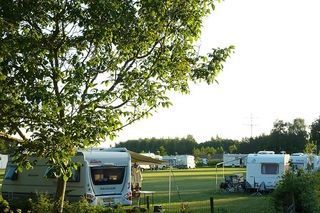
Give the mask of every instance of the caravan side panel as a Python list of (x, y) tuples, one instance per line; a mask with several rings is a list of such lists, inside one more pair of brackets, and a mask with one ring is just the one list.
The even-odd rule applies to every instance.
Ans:
[[(52, 176), (48, 175), (48, 171), (50, 171), (44, 160), (38, 160), (37, 164), (32, 169), (28, 170), (24, 170), (20, 174), (16, 169), (16, 165), (9, 160), (2, 186), (2, 195), (6, 200), (11, 201), (31, 197), (39, 193), (44, 193), (52, 196), (55, 194), (56, 190), (57, 179)], [(84, 196), (86, 191), (85, 185), (86, 181), (86, 170), (84, 166), (83, 158), (78, 158), (78, 160), (73, 159), (81, 164), (81, 165), (77, 171), (74, 171), (74, 173), (67, 183), (66, 198), (70, 200), (79, 200), (81, 196)]]

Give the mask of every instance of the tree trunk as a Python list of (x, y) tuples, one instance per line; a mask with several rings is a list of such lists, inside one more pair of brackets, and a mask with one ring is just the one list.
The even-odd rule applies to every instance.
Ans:
[(66, 183), (68, 182), (64, 181), (63, 177), (59, 177), (57, 183), (57, 187), (55, 201), (54, 208), (54, 212), (62, 213), (63, 212), (64, 198), (65, 200)]

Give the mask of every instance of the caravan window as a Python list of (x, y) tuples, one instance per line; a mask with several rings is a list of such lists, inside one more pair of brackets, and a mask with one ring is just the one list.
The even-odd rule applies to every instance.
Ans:
[(279, 172), (279, 164), (273, 163), (262, 163), (261, 166), (261, 174), (278, 174)]
[(91, 167), (91, 175), (94, 185), (101, 185), (118, 184), (122, 184), (124, 178), (125, 168), (126, 167)]
[[(77, 169), (72, 169), (72, 174), (70, 178), (69, 177), (68, 182), (80, 182), (80, 167)], [(44, 177), (49, 178), (56, 178), (56, 176), (54, 174), (55, 168), (49, 167), (46, 172), (44, 176)]]
[(8, 166), (6, 172), (5, 177), (4, 175), (4, 179), (15, 180), (17, 180), (18, 177), (17, 166)]

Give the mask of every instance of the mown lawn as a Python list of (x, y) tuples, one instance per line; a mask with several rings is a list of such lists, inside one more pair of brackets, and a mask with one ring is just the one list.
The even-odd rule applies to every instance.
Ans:
[[(154, 200), (155, 204), (161, 205), (168, 212), (178, 212), (183, 204), (187, 205), (188, 210), (192, 212), (210, 212), (210, 197), (214, 197), (214, 204), (216, 212), (268, 212), (270, 201), (270, 196), (253, 196), (247, 193), (231, 193), (221, 192), (219, 189), (219, 185), (223, 178), (223, 172), (221, 168), (216, 172), (216, 168), (202, 168), (200, 169), (181, 169), (177, 170), (151, 171), (147, 171), (143, 172), (143, 183), (142, 190), (155, 191)], [(223, 171), (225, 175), (235, 174), (236, 173), (245, 175), (245, 169), (239, 168), (228, 168)], [(171, 176), (171, 203), (169, 207), (169, 178)], [(216, 174), (218, 174), (218, 183), (216, 188)]]

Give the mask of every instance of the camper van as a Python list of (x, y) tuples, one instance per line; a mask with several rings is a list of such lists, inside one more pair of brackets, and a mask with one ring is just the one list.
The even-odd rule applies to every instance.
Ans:
[[(72, 176), (67, 182), (66, 195), (66, 199), (73, 201), (79, 200), (81, 197), (85, 197), (94, 205), (110, 206), (115, 204), (128, 205), (132, 205), (131, 194), (131, 157), (129, 152), (125, 149), (104, 149), (102, 150), (96, 150), (78, 151), (77, 155), (72, 158), (72, 162), (76, 162), (80, 165), (77, 170), (74, 170)], [(17, 166), (9, 159), (4, 178), (2, 188), (2, 196), (9, 201), (27, 198), (36, 193), (45, 193), (51, 195), (55, 195), (57, 180), (53, 174), (53, 170), (47, 166), (45, 159), (37, 159), (37, 163), (32, 169), (24, 171), (20, 173), (17, 172)]]
[(256, 189), (269, 190), (274, 189), (278, 182), (289, 168), (290, 155), (286, 154), (275, 154), (271, 151), (262, 151), (255, 154), (249, 154), (247, 158), (246, 175), (247, 188)]

